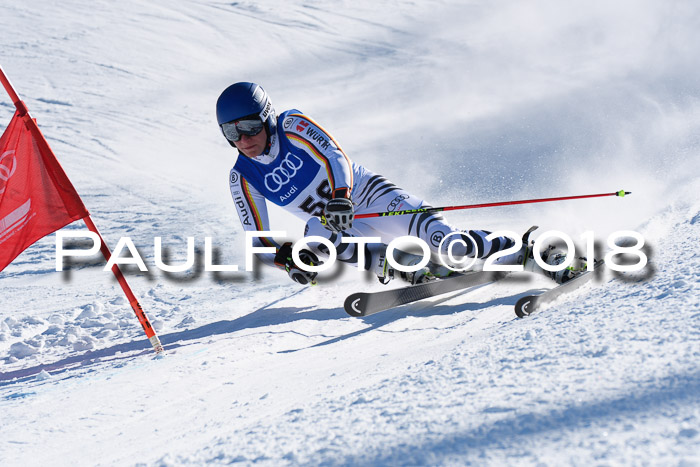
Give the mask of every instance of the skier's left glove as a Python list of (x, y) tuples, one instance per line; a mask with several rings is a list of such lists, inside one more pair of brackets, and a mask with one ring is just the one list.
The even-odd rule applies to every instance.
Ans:
[[(316, 285), (315, 279), (319, 273), (316, 272), (306, 271), (302, 269), (295, 263), (292, 257), (292, 242), (287, 242), (281, 246), (278, 250), (274, 260), (275, 265), (285, 270), (293, 281), (305, 285), (307, 284)], [(313, 266), (317, 266), (323, 264), (314, 253), (308, 250), (304, 249), (299, 252), (299, 259), (307, 265)]]
[(352, 227), (354, 216), (354, 207), (350, 197), (348, 188), (342, 188), (334, 191), (332, 199), (328, 201), (325, 207), (322, 219), (322, 223), (326, 229), (335, 232), (345, 231)]

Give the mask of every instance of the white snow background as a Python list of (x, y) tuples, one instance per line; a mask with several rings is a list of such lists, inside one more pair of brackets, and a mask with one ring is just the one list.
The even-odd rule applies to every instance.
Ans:
[[(110, 246), (129, 235), (143, 255), (150, 273), (124, 266), (131, 285), (167, 348), (165, 357), (157, 360), (115, 280), (98, 258), (56, 273), (54, 234), (33, 245), (0, 274), (0, 465), (467, 465), (700, 465), (700, 79), (700, 4), (687, 1), (472, 1), (152, 1), (4, 1), (0, 2), (0, 63), (33, 114)], [(450, 213), (449, 220), (465, 228), (562, 230), (574, 238), (591, 229), (601, 243), (615, 230), (636, 230), (645, 237), (651, 262), (642, 273), (613, 274), (524, 321), (515, 319), (512, 305), (529, 290), (550, 287), (548, 280), (512, 281), (437, 298), (362, 319), (347, 317), (341, 306), (347, 293), (382, 287), (350, 267), (309, 289), (296, 285), (281, 272), (211, 274), (197, 267), (187, 273), (165, 274), (154, 267), (153, 237), (162, 236), (172, 263), (184, 262), (186, 237), (195, 236), (199, 250), (211, 235), (224, 263), (244, 265), (243, 235), (228, 192), (228, 171), (237, 156), (218, 130), (214, 113), (216, 98), (231, 83), (246, 80), (264, 85), (278, 111), (296, 107), (313, 117), (336, 137), (350, 157), (437, 205), (460, 204), (630, 190), (631, 196)], [(300, 238), (302, 223), (275, 209), (272, 226)], [(8, 124), (15, 108), (5, 94), (0, 101), (0, 123)], [(80, 221), (66, 228), (86, 230)]]

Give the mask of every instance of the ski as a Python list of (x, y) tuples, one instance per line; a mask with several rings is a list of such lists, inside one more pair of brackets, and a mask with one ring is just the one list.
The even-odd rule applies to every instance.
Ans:
[(344, 303), (344, 309), (350, 316), (357, 317), (368, 316), (386, 310), (427, 298), (496, 281), (504, 277), (506, 273), (494, 272), (471, 272), (412, 286), (376, 292), (358, 292), (347, 297)]
[(587, 271), (568, 281), (551, 289), (535, 294), (526, 296), (519, 299), (515, 306), (515, 313), (518, 318), (522, 318), (531, 314), (538, 310), (544, 305), (551, 303), (560, 297), (575, 290), (589, 282), (594, 277), (596, 269), (604, 265), (603, 259), (595, 262), (594, 267), (594, 271)]

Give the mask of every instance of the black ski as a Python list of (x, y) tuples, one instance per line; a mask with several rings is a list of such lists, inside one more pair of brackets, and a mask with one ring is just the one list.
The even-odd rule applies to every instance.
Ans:
[(535, 294), (526, 296), (519, 299), (515, 306), (515, 314), (520, 318), (528, 316), (538, 310), (544, 305), (551, 303), (563, 295), (569, 293), (587, 283), (595, 276), (595, 272), (599, 268), (604, 265), (604, 260), (595, 261), (594, 271), (587, 271), (568, 281), (551, 289)]
[(496, 281), (504, 277), (506, 273), (490, 272), (471, 272), (464, 274), (460, 274), (447, 278), (413, 286), (376, 292), (361, 292), (352, 294), (345, 299), (344, 306), (345, 310), (350, 316), (357, 317), (367, 316), (372, 314), (427, 298)]

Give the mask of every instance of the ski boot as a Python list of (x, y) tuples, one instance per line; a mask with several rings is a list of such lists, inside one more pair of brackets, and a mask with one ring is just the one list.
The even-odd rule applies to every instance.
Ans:
[[(587, 266), (587, 259), (584, 257), (576, 257), (570, 266), (558, 271), (547, 271), (540, 267), (534, 259), (533, 249), (532, 244), (524, 247), (526, 251), (524, 255), (525, 258), (523, 264), (524, 270), (541, 274), (553, 279), (558, 284), (562, 284), (574, 278), (586, 270)], [(567, 253), (555, 246), (549, 245), (546, 250), (541, 251), (541, 258), (546, 264), (554, 266), (565, 262), (567, 258)]]
[[(525, 271), (537, 273), (545, 276), (560, 284), (567, 282), (586, 270), (587, 266), (587, 261), (585, 257), (575, 258), (571, 265), (559, 271), (548, 271), (539, 266), (534, 257), (534, 241), (529, 241), (529, 234), (539, 227), (533, 225), (523, 236), (521, 249), (516, 253), (502, 257), (495, 261), (494, 264), (509, 265), (513, 265), (518, 264), (522, 265)], [(567, 257), (567, 253), (560, 248), (550, 245), (547, 248), (540, 252), (543, 262), (553, 266), (558, 265), (566, 261)]]
[[(529, 234), (539, 227), (533, 225), (523, 236), (523, 246), (518, 255), (522, 255), (522, 259), (518, 258), (523, 266), (525, 271), (535, 272), (546, 276), (552, 279), (558, 284), (562, 284), (574, 278), (586, 270), (587, 266), (587, 259), (584, 257), (578, 257), (567, 267), (558, 271), (548, 271), (539, 266), (534, 258), (534, 240), (529, 242)], [(554, 266), (561, 264), (567, 260), (567, 252), (550, 244), (545, 250), (540, 252), (542, 260), (548, 265)]]
[[(398, 271), (393, 268), (386, 259), (384, 250), (379, 256), (379, 261), (377, 266), (375, 272), (380, 283), (387, 284), (397, 276), (412, 285), (423, 283), (451, 275), (453, 271), (446, 267), (436, 264), (431, 261), (424, 267), (416, 271), (410, 272)], [(394, 250), (394, 258), (397, 263), (406, 266), (412, 266), (418, 264), (424, 257), (416, 255), (398, 250)]]

